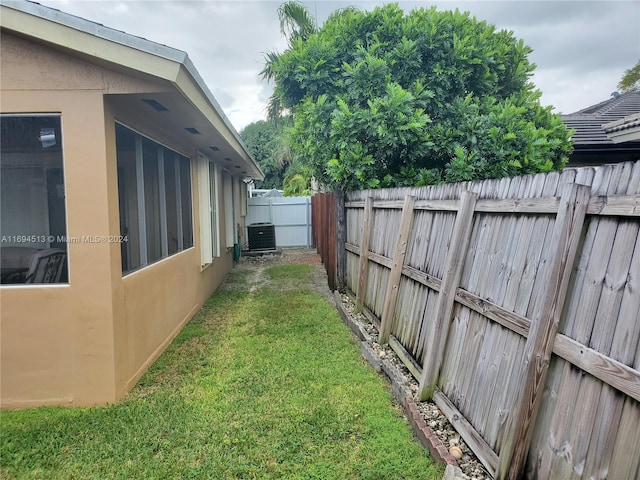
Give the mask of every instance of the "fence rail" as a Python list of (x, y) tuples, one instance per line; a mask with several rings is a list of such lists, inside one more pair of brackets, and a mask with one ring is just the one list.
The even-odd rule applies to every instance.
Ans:
[[(390, 345), (420, 383), (419, 396), (434, 399), (489, 471), (498, 478), (637, 478), (640, 473), (640, 220), (640, 161), (591, 169), (568, 169), (563, 172), (432, 187), (361, 191), (347, 194), (346, 285), (355, 297), (356, 309), (363, 311), (379, 328), (379, 340)], [(324, 211), (314, 209), (314, 223)]]

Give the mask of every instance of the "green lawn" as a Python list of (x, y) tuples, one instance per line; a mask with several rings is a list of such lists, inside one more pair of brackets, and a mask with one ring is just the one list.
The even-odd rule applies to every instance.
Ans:
[[(238, 289), (214, 294), (122, 403), (98, 408), (45, 408), (0, 413), (1, 478), (78, 479), (298, 478), (333, 479), (442, 479), (443, 468), (432, 465), (427, 451), (418, 445), (400, 411), (395, 407), (385, 382), (360, 358), (358, 346), (332, 306), (323, 297), (309, 288), (308, 280), (312, 267), (308, 265), (285, 265), (269, 269), (270, 282), (255, 292), (248, 293), (247, 272), (233, 271), (228, 281)], [(298, 285), (292, 290), (278, 289), (278, 285)]]

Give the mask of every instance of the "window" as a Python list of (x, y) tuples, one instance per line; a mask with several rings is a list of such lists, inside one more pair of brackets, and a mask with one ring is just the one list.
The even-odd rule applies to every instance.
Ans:
[(0, 249), (0, 283), (67, 283), (67, 250), (65, 192), (62, 145), (61, 115), (43, 114), (0, 115), (1, 144), (0, 155)]
[(121, 235), (128, 240), (121, 243), (122, 263), (123, 274), (132, 271), (193, 246), (190, 159), (170, 149), (119, 124), (116, 124), (116, 139), (120, 220)]
[(200, 207), (201, 243), (201, 261), (202, 265), (207, 265), (213, 262), (213, 258), (220, 256), (220, 237), (218, 215), (219, 209), (218, 205), (219, 177), (218, 166), (212, 162), (206, 157), (200, 154), (198, 158), (199, 203)]

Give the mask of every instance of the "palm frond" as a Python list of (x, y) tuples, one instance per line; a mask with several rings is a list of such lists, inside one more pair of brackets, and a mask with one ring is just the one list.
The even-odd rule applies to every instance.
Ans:
[(270, 81), (274, 80), (275, 73), (273, 68), (275, 64), (278, 60), (280, 55), (275, 51), (263, 53), (264, 59), (264, 67), (259, 73), (263, 80)]
[(298, 38), (305, 40), (311, 35), (317, 31), (316, 19), (309, 13), (306, 7), (296, 1), (291, 0), (282, 4), (278, 10), (278, 14), (280, 21), (280, 30), (282, 35), (288, 38), (290, 42)]
[(267, 121), (273, 122), (277, 124), (285, 109), (283, 105), (279, 96), (278, 97), (275, 93), (271, 95), (268, 101), (266, 109), (266, 113)]

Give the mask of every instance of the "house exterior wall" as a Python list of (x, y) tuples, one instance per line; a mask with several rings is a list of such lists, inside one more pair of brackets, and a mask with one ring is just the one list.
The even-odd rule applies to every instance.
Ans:
[[(0, 374), (2, 407), (16, 407), (46, 404), (94, 403), (114, 399), (113, 340), (111, 320), (113, 308), (111, 293), (113, 248), (107, 244), (68, 244), (70, 285), (3, 286), (0, 290)], [(4, 34), (1, 41), (0, 65), (2, 93), (1, 110), (7, 113), (61, 113), (63, 123), (63, 152), (68, 236), (109, 234), (104, 125), (101, 91), (90, 88), (91, 70), (82, 65), (72, 69), (68, 60), (55, 53), (49, 56), (41, 48)], [(58, 71), (60, 75), (52, 76), (46, 71)]]
[[(129, 390), (221, 282), (232, 267), (232, 252), (226, 250), (210, 265), (203, 269), (200, 262), (196, 152), (185, 145), (175, 145), (169, 133), (159, 130), (141, 132), (191, 158), (191, 180), (193, 211), (194, 246), (123, 277), (119, 243), (68, 243), (69, 284), (1, 286), (0, 292), (0, 407), (17, 408), (48, 404), (91, 405), (117, 401)], [(115, 133), (115, 120), (137, 127), (134, 119), (111, 105), (106, 95), (168, 90), (168, 85), (140, 75), (128, 76), (11, 35), (3, 34), (0, 45), (0, 83), (2, 90), (0, 109), (3, 113), (61, 113), (66, 205), (67, 236), (81, 238), (85, 236), (116, 236), (120, 233)], [(218, 191), (220, 206), (224, 200)]]
[[(214, 259), (213, 263), (202, 268), (200, 258), (200, 238), (198, 192), (197, 170), (195, 160), (197, 151), (190, 151), (188, 145), (177, 145), (161, 128), (155, 129), (146, 125), (143, 133), (191, 158), (191, 181), (193, 210), (194, 246), (188, 249), (126, 275), (122, 277), (120, 253), (117, 244), (112, 267), (118, 273), (112, 286), (114, 305), (113, 327), (114, 343), (115, 400), (124, 396), (171, 342), (185, 324), (196, 313), (206, 300), (217, 288), (233, 266), (232, 252), (223, 251), (222, 256)], [(109, 163), (109, 177), (111, 209), (111, 232), (119, 234), (118, 198), (115, 141), (115, 121), (120, 121), (133, 128), (138, 127), (134, 120), (128, 121), (127, 114), (110, 105), (108, 98), (105, 102), (105, 122)], [(219, 206), (224, 201), (222, 191), (217, 191)], [(225, 225), (221, 219), (221, 229)]]

